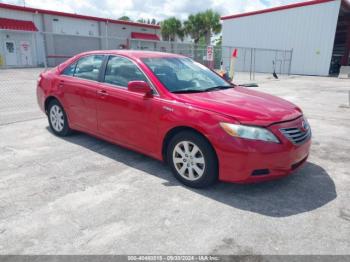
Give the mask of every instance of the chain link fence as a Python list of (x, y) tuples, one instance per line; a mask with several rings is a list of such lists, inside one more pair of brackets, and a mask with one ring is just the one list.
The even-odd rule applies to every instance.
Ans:
[(36, 95), (36, 84), (38, 76), (45, 68), (23, 68), (21, 69), (10, 69), (0, 70), (0, 126), (3, 125), (16, 122), (36, 119), (44, 117), (37, 104)]
[(227, 46), (213, 46), (213, 61), (207, 61), (207, 46), (179, 43), (159, 42), (132, 40), (131, 49), (156, 51), (174, 53), (187, 56), (213, 69), (222, 69), (229, 72), (230, 66), (230, 62), (235, 49), (237, 53), (234, 64), (234, 70), (236, 74), (245, 73), (250, 75), (250, 80), (255, 80), (255, 73), (267, 73), (271, 74), (274, 72), (279, 75), (289, 75), (291, 72), (291, 67), (293, 50), (264, 49), (260, 48), (239, 47)]
[(239, 75), (245, 74), (245, 75), (249, 74), (249, 80), (255, 80), (255, 75), (263, 73), (272, 75), (274, 72), (278, 75), (290, 75), (291, 71), (291, 67), (293, 52), (293, 50), (262, 49), (260, 48), (234, 47), (221, 47), (221, 61), (223, 61), (223, 66), (225, 70), (229, 70), (230, 65), (230, 61), (232, 57), (233, 52), (236, 50), (237, 57), (234, 60), (234, 73), (235, 71), (234, 79), (239, 77)]
[[(181, 43), (132, 39), (114, 37), (88, 36), (57, 34), (39, 32), (31, 35), (26, 41), (18, 41), (18, 45), (27, 45), (31, 46), (30, 63), (28, 63), (28, 54), (24, 62), (23, 56), (18, 56), (18, 60), (21, 68), (15, 68), (11, 66), (5, 66), (4, 62), (0, 63), (0, 125), (29, 120), (45, 117), (38, 107), (36, 99), (36, 84), (38, 76), (41, 72), (57, 65), (69, 58), (79, 53), (91, 50), (126, 49), (156, 51), (180, 54), (191, 58), (213, 69), (221, 69), (229, 71), (231, 57), (234, 50), (236, 49), (238, 54), (234, 64), (234, 80), (244, 79), (251, 80), (255, 79), (255, 75), (261, 73), (267, 73), (271, 75), (274, 71), (278, 74), (290, 74), (293, 50), (272, 50), (255, 48), (239, 47), (227, 47), (225, 46), (213, 48), (213, 61), (207, 61), (207, 47), (202, 45), (195, 45), (191, 43)], [(24, 51), (18, 49), (17, 52)]]

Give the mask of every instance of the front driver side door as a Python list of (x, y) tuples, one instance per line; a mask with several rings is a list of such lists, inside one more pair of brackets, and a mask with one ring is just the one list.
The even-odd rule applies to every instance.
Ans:
[(157, 125), (159, 113), (159, 101), (157, 96), (146, 98), (143, 94), (131, 92), (127, 89), (128, 82), (136, 80), (149, 81), (135, 63), (125, 57), (117, 56), (110, 56), (106, 64), (105, 73), (98, 92), (99, 95), (97, 107), (98, 129), (101, 134), (118, 143), (132, 147), (142, 152), (146, 152), (150, 153), (150, 150), (156, 150), (156, 145), (158, 129)]

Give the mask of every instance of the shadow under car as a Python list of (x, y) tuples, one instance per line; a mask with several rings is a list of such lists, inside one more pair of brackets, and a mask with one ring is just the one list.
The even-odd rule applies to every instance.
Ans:
[[(272, 217), (286, 217), (314, 210), (325, 205), (337, 197), (335, 185), (333, 181), (325, 169), (318, 165), (310, 162), (306, 162), (303, 167), (299, 169), (289, 176), (278, 180), (254, 184), (233, 184), (220, 182), (206, 189), (200, 189), (186, 188), (203, 196), (225, 204), (232, 207)], [(60, 138), (66, 141), (79, 145), (104, 156), (124, 164), (165, 180), (164, 186), (184, 186), (177, 181), (171, 173), (169, 168), (163, 163), (146, 156), (122, 147), (82, 133), (76, 132), (72, 136)]]

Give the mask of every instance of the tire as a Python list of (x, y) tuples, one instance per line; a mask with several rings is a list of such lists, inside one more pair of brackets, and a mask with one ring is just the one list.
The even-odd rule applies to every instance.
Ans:
[(218, 173), (218, 163), (216, 155), (210, 143), (200, 135), (191, 131), (183, 131), (171, 138), (167, 148), (167, 161), (171, 168), (175, 178), (187, 186), (195, 188), (203, 188), (211, 185), (217, 181)]
[(48, 109), (48, 121), (51, 129), (55, 135), (63, 137), (69, 135), (72, 131), (69, 126), (67, 116), (61, 104), (56, 100), (52, 100), (49, 104)]

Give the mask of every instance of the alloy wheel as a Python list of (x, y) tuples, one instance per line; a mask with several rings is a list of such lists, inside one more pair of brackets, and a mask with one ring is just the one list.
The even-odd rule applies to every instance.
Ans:
[(205, 169), (205, 159), (203, 154), (199, 147), (192, 142), (188, 141), (181, 141), (174, 147), (173, 154), (173, 162), (176, 170), (183, 178), (187, 180), (194, 181), (199, 179), (203, 176)]
[(50, 119), (52, 126), (53, 127), (55, 131), (60, 132), (63, 130), (64, 126), (64, 115), (62, 109), (57, 105), (53, 105), (50, 110)]

